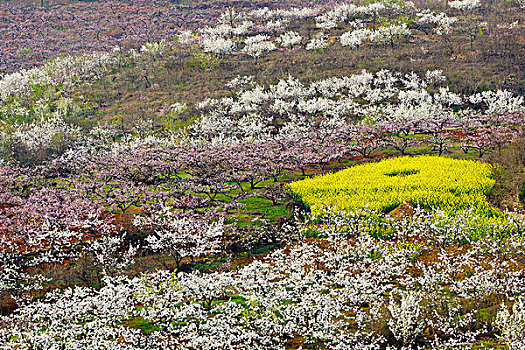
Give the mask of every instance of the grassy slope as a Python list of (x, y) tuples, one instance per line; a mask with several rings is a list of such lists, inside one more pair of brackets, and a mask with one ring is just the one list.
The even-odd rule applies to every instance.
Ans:
[[(290, 51), (274, 51), (262, 57), (257, 61), (245, 55), (231, 55), (220, 58), (216, 64), (204, 68), (195, 62), (194, 55), (200, 52), (199, 47), (169, 49), (163, 58), (152, 64), (139, 64), (115, 68), (108, 76), (93, 84), (80, 87), (72, 95), (75, 100), (87, 107), (86, 117), (93, 122), (99, 120), (113, 120), (122, 125), (123, 129), (128, 129), (133, 120), (146, 117), (153, 118), (163, 106), (178, 102), (186, 103), (190, 107), (181, 117), (187, 120), (199, 115), (194, 105), (208, 97), (214, 98), (225, 96), (231, 92), (224, 85), (237, 76), (253, 75), (263, 85), (274, 83), (290, 74), (305, 82), (336, 76), (350, 75), (365, 69), (373, 72), (384, 69), (407, 73), (412, 71), (423, 75), (427, 70), (442, 69), (448, 79), (447, 83), (454, 92), (471, 93), (491, 89), (507, 89), (519, 94), (525, 94), (525, 58), (524, 26), (519, 26), (506, 36), (498, 27), (512, 23), (517, 20), (522, 23), (524, 19), (523, 11), (511, 3), (496, 3), (483, 10), (467, 17), (436, 2), (430, 2), (422, 5), (438, 11), (446, 11), (452, 16), (457, 16), (464, 26), (482, 21), (486, 22), (489, 29), (470, 42), (468, 31), (457, 29), (450, 38), (450, 44), (438, 36), (427, 34), (413, 27), (413, 38), (396, 42), (393, 46), (367, 42), (357, 49), (343, 48), (338, 40), (339, 36), (350, 29), (346, 24), (330, 31), (330, 47), (322, 52), (313, 52), (300, 48)], [(311, 19), (290, 24), (289, 29), (298, 31), (304, 38), (303, 44), (319, 30)], [(21, 102), (31, 106), (39, 95)], [(180, 6), (192, 7), (191, 1), (185, 1)], [(220, 6), (211, 1), (212, 6)]]

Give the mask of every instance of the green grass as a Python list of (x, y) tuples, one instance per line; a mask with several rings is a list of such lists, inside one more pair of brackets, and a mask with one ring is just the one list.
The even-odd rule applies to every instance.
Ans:
[(502, 343), (503, 342), (488, 340), (482, 340), (477, 344), (475, 344), (472, 348), (472, 350), (492, 349), (505, 350), (509, 348)]
[(141, 331), (143, 334), (148, 335), (156, 331), (160, 331), (161, 329), (160, 327), (149, 321), (144, 319), (143, 317), (138, 316), (136, 317), (130, 318), (130, 319), (124, 322), (124, 325), (130, 328), (142, 330)]
[(241, 214), (241, 216), (250, 217), (256, 215), (272, 221), (280, 217), (288, 215), (291, 213), (284, 205), (273, 205), (271, 201), (265, 198), (259, 197), (252, 197), (240, 200), (244, 205), (242, 210), (247, 214)]

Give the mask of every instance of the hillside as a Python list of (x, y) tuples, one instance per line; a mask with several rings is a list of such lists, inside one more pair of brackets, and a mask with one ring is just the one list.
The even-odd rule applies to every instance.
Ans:
[(0, 349), (337, 349), (509, 349), (525, 349), (525, 21), (525, 2), (488, 0), (424, 1), (384, 0), (328, 1), (238, 1), (142, 0), (138, 1), (0, 0)]

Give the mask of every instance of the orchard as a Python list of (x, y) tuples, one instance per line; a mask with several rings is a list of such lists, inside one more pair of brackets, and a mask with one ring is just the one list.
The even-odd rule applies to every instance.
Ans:
[(523, 65), (524, 3), (520, 1), (457, 0), (453, 1), (296, 1), (259, 3), (247, 1), (40, 1), (0, 2), (0, 349), (336, 349), (420, 350), (431, 349), (525, 349), (525, 112)]

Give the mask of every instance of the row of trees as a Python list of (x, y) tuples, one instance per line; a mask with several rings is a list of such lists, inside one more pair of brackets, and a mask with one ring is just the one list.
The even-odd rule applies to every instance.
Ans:
[[(189, 242), (207, 230), (200, 228), (191, 229), (185, 218), (190, 212), (193, 218), (209, 223), (224, 217), (239, 199), (260, 194), (278, 204), (287, 198), (287, 194), (271, 184), (288, 172), (300, 171), (303, 176), (315, 166), (317, 172), (327, 170), (329, 164), (355, 158), (371, 158), (383, 151), (395, 151), (401, 154), (433, 152), (440, 155), (452, 147), (481, 156), (490, 151), (501, 151), (512, 139), (521, 137), (522, 129), (515, 127), (523, 122), (523, 113), (518, 113), (502, 117), (485, 117), (471, 118), (462, 125), (451, 119), (424, 119), (404, 124), (383, 122), (373, 125), (340, 127), (335, 129), (321, 129), (304, 135), (256, 142), (227, 145), (192, 145), (139, 146), (133, 143), (118, 142), (74, 149), (32, 167), (4, 164), (1, 168), (0, 214), (2, 219), (2, 245), (6, 251), (22, 253), (32, 258), (35, 250), (45, 251), (45, 261), (40, 255), (33, 264), (49, 261), (64, 261), (63, 251), (96, 237), (108, 235), (127, 228), (116, 224), (114, 214), (107, 213), (107, 208), (123, 215), (141, 210), (146, 218), (138, 225), (151, 228), (174, 225), (185, 230), (176, 229), (168, 230), (172, 234), (182, 234)], [(177, 209), (172, 224), (154, 221), (152, 215), (168, 208)], [(215, 214), (205, 219), (199, 214), (200, 208)], [(223, 235), (230, 234), (235, 230), (231, 227), (220, 231)], [(208, 242), (219, 242), (208, 237)]]
[[(182, 347), (188, 349), (287, 349), (293, 344), (328, 349), (364, 349), (430, 347), (474, 346), (498, 334), (511, 350), (520, 349), (524, 346), (523, 299), (520, 295), (524, 289), (522, 263), (515, 259), (523, 248), (523, 233), (499, 240), (497, 245), (489, 236), (480, 236), (457, 248), (462, 240), (476, 236), (470, 224), (478, 219), (473, 213), (450, 218), (442, 213), (417, 209), (412, 217), (399, 220), (363, 211), (341, 215), (334, 213), (324, 225), (315, 225), (321, 240), (303, 240), (236, 269), (209, 273), (160, 271), (132, 277), (105, 277), (101, 288), (76, 287), (48, 293), (45, 299), (27, 303), (10, 316), (1, 318), (0, 334), (8, 346), (33, 347), (72, 346), (83, 349), (101, 345), (108, 349), (176, 349)], [(394, 239), (379, 239), (375, 236), (379, 227), (394, 228)], [(312, 222), (306, 222), (297, 229), (306, 234), (312, 231)], [(136, 323), (155, 331), (144, 334), (132, 326)], [(498, 262), (497, 252), (505, 252), (506, 258)], [(443, 238), (438, 247), (432, 243)], [(428, 259), (434, 253), (439, 260)], [(514, 223), (514, 227), (522, 225), (523, 221)]]

